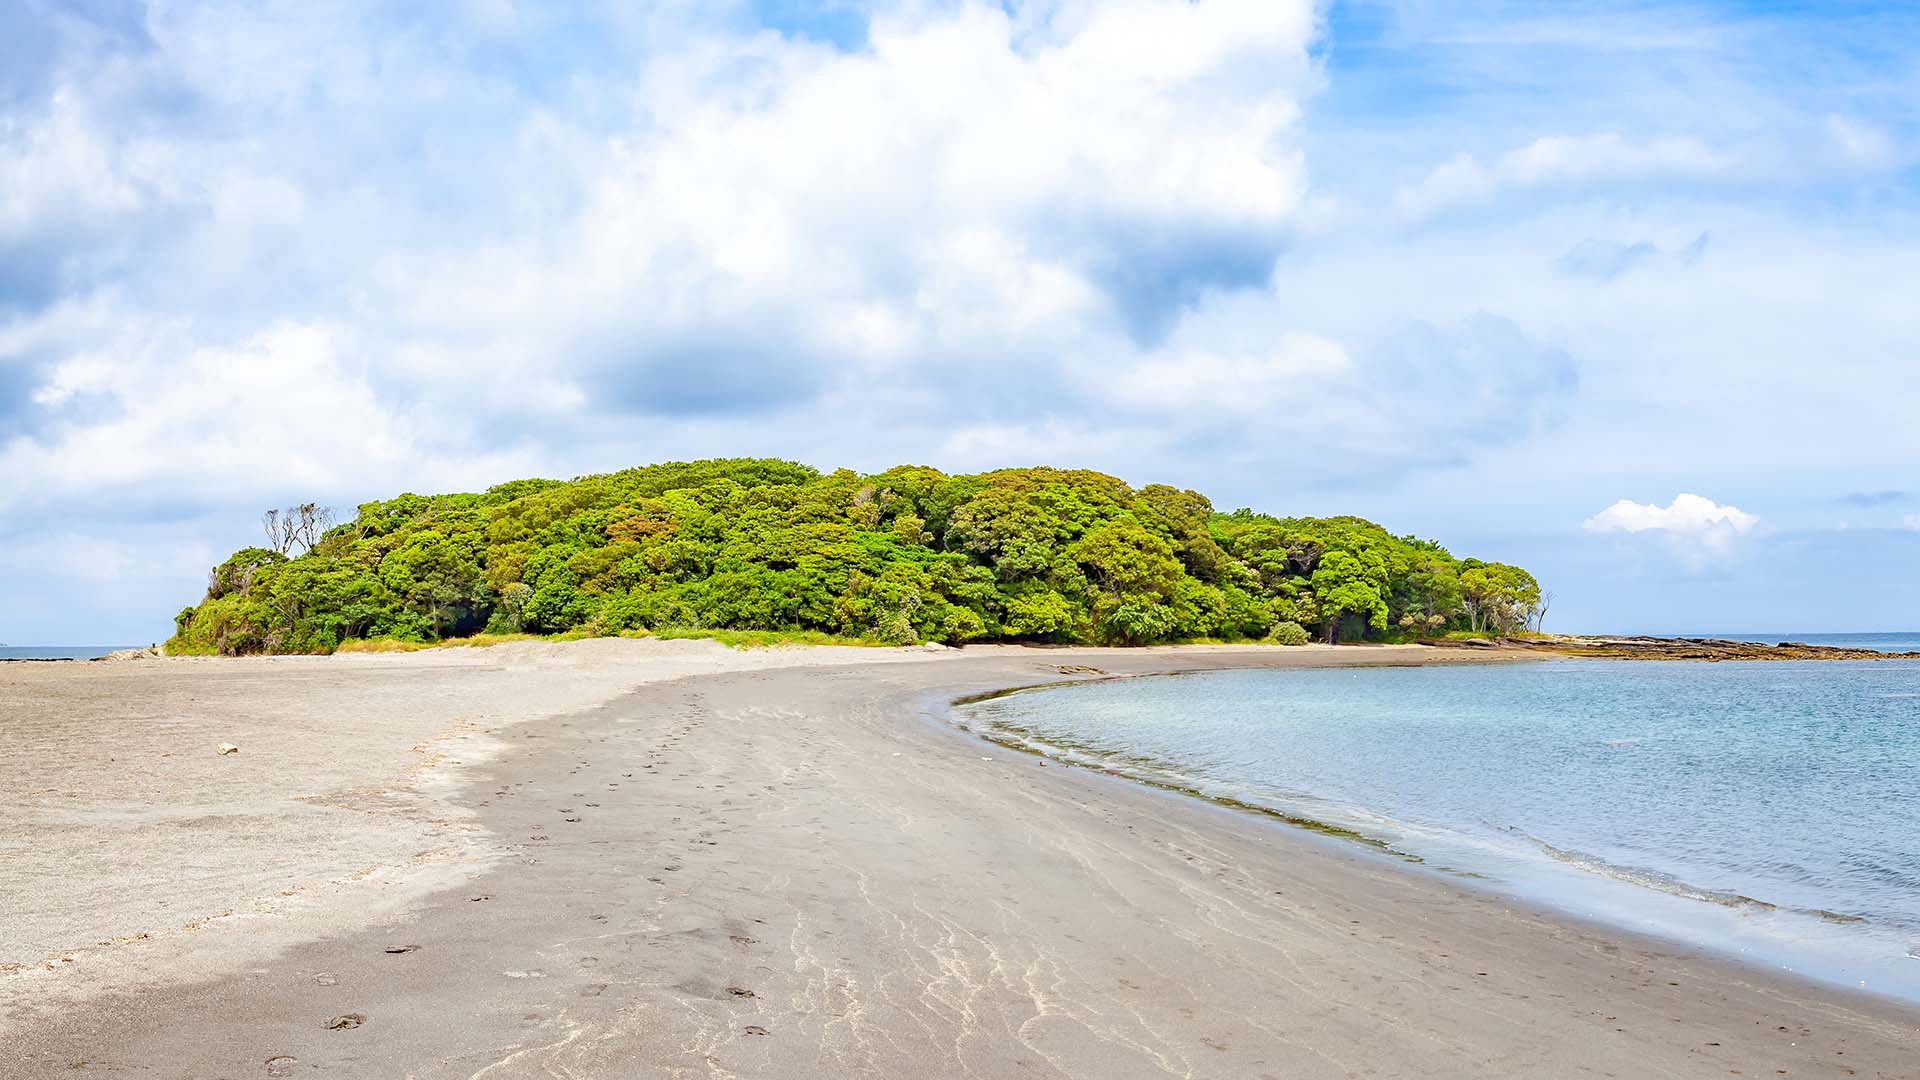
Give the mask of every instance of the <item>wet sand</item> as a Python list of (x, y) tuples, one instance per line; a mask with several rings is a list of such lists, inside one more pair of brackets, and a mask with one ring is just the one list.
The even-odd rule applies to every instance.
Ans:
[(320, 660), (137, 663), (0, 669), (0, 912), (0, 999), (0, 1075), (490, 1077), (894, 1077), (1914, 1076), (1920, 1057), (1920, 1012), (1527, 908), (1325, 837), (990, 746), (937, 720), (953, 696), (1064, 678), (1061, 666), (1134, 673), (1222, 666), (1485, 660), (1418, 649), (978, 650), (727, 650), (705, 643), (611, 642)]

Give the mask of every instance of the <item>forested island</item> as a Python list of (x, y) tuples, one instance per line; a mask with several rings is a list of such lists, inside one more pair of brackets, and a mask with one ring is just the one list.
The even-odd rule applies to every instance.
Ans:
[(1436, 542), (1400, 535), (1359, 517), (1283, 518), (1244, 509), (1222, 514), (1200, 493), (1154, 484), (1137, 489), (1101, 472), (1039, 467), (959, 475), (908, 465), (869, 476), (765, 458), (659, 464), (570, 480), (520, 480), (475, 493), (401, 496), (365, 504), (344, 524), (312, 503), (264, 517), (269, 546), (244, 548), (212, 570), (205, 599), (179, 613), (167, 651), (176, 654), (327, 653), (355, 641), (435, 642), (488, 634), (592, 634), (757, 631), (897, 644), (1020, 641), (1133, 645), (1177, 641), (1407, 640), (1458, 631), (1514, 633), (1543, 616), (1545, 599), (1535, 578), (1516, 566), (1456, 558)]

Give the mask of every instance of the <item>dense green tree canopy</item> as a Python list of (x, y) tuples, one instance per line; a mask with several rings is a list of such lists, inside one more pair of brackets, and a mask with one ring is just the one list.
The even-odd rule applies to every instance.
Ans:
[(213, 570), (206, 598), (177, 617), (176, 653), (327, 652), (352, 639), (438, 640), (475, 634), (727, 629), (814, 632), (888, 642), (1023, 640), (1133, 644), (1206, 638), (1298, 642), (1310, 631), (1332, 640), (1522, 625), (1541, 593), (1531, 576), (1516, 567), (1455, 559), (1436, 543), (1390, 533), (1360, 518), (1278, 518), (1245, 510), (1218, 514), (1203, 495), (1157, 484), (1136, 490), (1110, 475), (1042, 467), (956, 476), (908, 465), (869, 476), (772, 460), (735, 459), (663, 464), (567, 481), (518, 480), (478, 494), (412, 495), (368, 504), (297, 556), (247, 547)]

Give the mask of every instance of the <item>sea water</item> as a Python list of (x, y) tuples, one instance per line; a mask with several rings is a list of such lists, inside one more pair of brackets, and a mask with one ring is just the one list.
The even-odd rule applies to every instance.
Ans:
[(1572, 660), (1522, 664), (1220, 672), (1111, 680), (1026, 691), (965, 706), (962, 717), (974, 730), (1150, 780), (1342, 828), (1424, 867), (1585, 916), (1855, 987), (1920, 1001), (1920, 660), (1713, 663)]
[(0, 661), (15, 660), (87, 660), (101, 657), (129, 646), (8, 646), (0, 645)]
[(1746, 633), (1728, 634), (1696, 634), (1687, 636), (1726, 638), (1732, 640), (1774, 644), (1790, 642), (1839, 648), (1860, 649), (1895, 653), (1920, 652), (1920, 633), (1905, 632), (1829, 633), (1810, 633), (1800, 634), (1775, 632), (1763, 634)]

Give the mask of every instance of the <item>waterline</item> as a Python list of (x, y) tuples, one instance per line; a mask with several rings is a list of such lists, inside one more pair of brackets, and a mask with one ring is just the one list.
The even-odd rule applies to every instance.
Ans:
[(1289, 821), (1481, 879), (1502, 891), (1586, 916), (1869, 990), (1920, 1001), (1920, 850), (1920, 663), (1905, 661), (1709, 665), (1574, 661), (1522, 666), (1212, 673), (1036, 689), (962, 706), (962, 718), (987, 737)]

